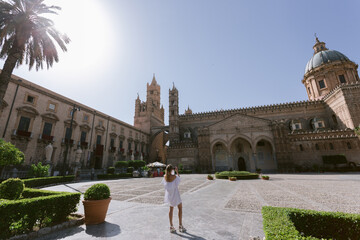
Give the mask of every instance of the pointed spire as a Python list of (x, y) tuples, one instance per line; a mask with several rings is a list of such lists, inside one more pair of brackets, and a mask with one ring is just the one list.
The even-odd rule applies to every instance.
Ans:
[(140, 98), (139, 97), (139, 93), (137, 93), (137, 97), (138, 101)]
[(155, 76), (155, 73), (153, 73), (153, 78), (151, 84), (152, 85), (156, 85), (157, 83)]

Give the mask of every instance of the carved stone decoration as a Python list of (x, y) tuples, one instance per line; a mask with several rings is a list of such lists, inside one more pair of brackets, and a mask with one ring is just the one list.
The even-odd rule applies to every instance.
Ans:
[(45, 148), (45, 150), (46, 162), (50, 163), (52, 154), (53, 152), (53, 147), (51, 143), (49, 143)]
[(83, 152), (79, 146), (75, 153), (75, 162), (77, 165), (80, 161), (82, 153)]

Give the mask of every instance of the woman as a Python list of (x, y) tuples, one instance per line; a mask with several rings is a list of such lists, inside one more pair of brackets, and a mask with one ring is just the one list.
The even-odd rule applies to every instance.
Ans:
[(166, 168), (164, 177), (162, 181), (163, 186), (164, 185), (165, 189), (165, 193), (164, 202), (170, 205), (169, 215), (170, 227), (170, 233), (174, 233), (176, 230), (173, 225), (173, 211), (174, 207), (178, 206), (179, 227), (179, 231), (181, 232), (185, 232), (186, 230), (182, 225), (182, 202), (180, 196), (179, 189), (178, 191), (178, 186), (180, 182), (180, 178), (177, 167), (173, 168), (173, 167), (170, 163)]

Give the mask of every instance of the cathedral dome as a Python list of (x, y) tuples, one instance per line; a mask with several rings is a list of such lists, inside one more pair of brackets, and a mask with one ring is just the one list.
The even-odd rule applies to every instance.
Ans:
[(337, 61), (350, 61), (345, 55), (335, 50), (321, 50), (314, 54), (313, 56), (308, 62), (305, 69), (305, 74), (307, 73), (313, 69), (322, 65), (323, 64), (329, 63)]

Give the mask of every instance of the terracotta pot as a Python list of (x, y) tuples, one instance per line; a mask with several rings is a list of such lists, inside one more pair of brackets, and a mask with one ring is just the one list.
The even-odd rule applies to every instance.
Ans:
[(111, 196), (110, 198), (101, 200), (83, 200), (84, 209), (85, 215), (85, 224), (89, 225), (98, 224), (104, 222), (110, 201), (111, 201)]

